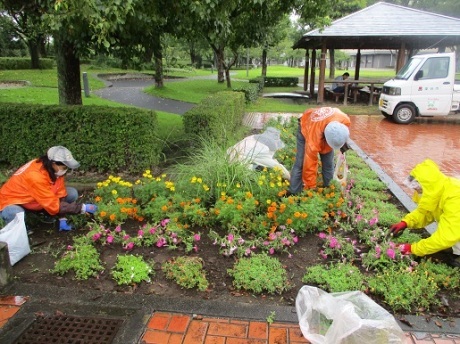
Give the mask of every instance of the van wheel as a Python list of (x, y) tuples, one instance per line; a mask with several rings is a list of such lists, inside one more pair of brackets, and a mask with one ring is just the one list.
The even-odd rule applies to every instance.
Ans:
[(396, 123), (403, 124), (408, 124), (412, 122), (415, 119), (416, 115), (416, 111), (414, 106), (410, 104), (402, 104), (398, 106), (397, 106), (393, 114), (393, 119)]

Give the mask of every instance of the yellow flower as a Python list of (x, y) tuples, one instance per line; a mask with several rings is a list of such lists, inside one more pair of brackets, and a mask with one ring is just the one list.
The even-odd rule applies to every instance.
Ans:
[(273, 202), (269, 199), (267, 199), (266, 202), (267, 204), (271, 204)]
[(110, 192), (114, 195), (118, 195), (116, 194), (118, 193), (116, 189), (114, 189)]
[(194, 175), (191, 179), (191, 183), (196, 183), (197, 179)]

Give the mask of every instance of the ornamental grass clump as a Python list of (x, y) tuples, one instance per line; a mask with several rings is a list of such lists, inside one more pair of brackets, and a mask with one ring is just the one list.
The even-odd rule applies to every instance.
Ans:
[(154, 271), (152, 267), (154, 263), (153, 262), (149, 263), (144, 261), (143, 257), (134, 255), (118, 255), (116, 263), (112, 269), (111, 274), (114, 279), (118, 285), (132, 285), (141, 283), (143, 281), (150, 283), (151, 279), (150, 277), (154, 275)]
[(180, 257), (174, 258), (162, 264), (162, 270), (168, 279), (174, 280), (177, 284), (183, 288), (191, 289), (196, 287), (200, 291), (204, 291), (208, 289), (209, 283), (206, 278), (206, 274), (203, 268), (203, 262), (201, 258), (197, 257), (186, 257), (182, 256)]
[(100, 255), (97, 250), (85, 236), (74, 238), (74, 242), (72, 246), (68, 246), (62, 257), (56, 262), (54, 267), (51, 271), (56, 274), (63, 275), (72, 270), (75, 274), (75, 278), (79, 280), (86, 280), (92, 277), (96, 277), (104, 268), (100, 259)]
[(228, 274), (233, 277), (233, 286), (238, 289), (242, 289), (259, 294), (263, 293), (276, 294), (280, 294), (284, 291), (290, 289), (291, 285), (287, 277), (287, 273), (285, 269), (277, 258), (268, 256), (265, 252), (259, 254), (255, 254), (248, 258), (242, 258), (237, 261), (232, 269), (227, 270)]

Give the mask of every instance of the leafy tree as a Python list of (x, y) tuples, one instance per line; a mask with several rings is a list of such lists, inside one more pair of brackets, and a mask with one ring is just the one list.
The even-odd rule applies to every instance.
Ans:
[(0, 0), (0, 5), (5, 11), (2, 15), (10, 18), (14, 23), (13, 27), (16, 35), (27, 45), (31, 59), (31, 68), (36, 69), (40, 68), (39, 60), (40, 54), (40, 48), (44, 43), (46, 35), (46, 29), (44, 24), (41, 20), (41, 7), (37, 2), (28, 0)]
[(25, 45), (18, 35), (14, 24), (12, 20), (8, 15), (4, 15), (0, 14), (0, 56), (27, 56), (27, 49)]

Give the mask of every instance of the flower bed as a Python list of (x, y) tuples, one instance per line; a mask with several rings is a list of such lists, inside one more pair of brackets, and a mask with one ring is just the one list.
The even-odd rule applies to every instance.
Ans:
[[(114, 175), (97, 185), (94, 195), (99, 211), (92, 222), (80, 225), (81, 229), (68, 238), (74, 240), (63, 247), (56, 249), (56, 264), (53, 271), (67, 279), (79, 279), (86, 286), (89, 280), (110, 280), (118, 285), (117, 290), (141, 290), (146, 293), (159, 293), (158, 284), (167, 283), (173, 292), (186, 294), (211, 298), (210, 294), (226, 290), (234, 296), (254, 294), (257, 300), (284, 298), (283, 302), (291, 304), (302, 283), (318, 286), (328, 291), (362, 290), (391, 311), (404, 313), (433, 312), (448, 314), (455, 310), (460, 282), (460, 272), (432, 259), (417, 259), (400, 253), (397, 242), (412, 242), (421, 239), (420, 233), (406, 231), (400, 238), (387, 240), (387, 228), (401, 218), (401, 210), (374, 173), (352, 152), (346, 153), (350, 169), (346, 186), (336, 181), (329, 187), (306, 191), (299, 196), (286, 196), (287, 183), (277, 170), (250, 171), (241, 165), (228, 163), (224, 148), (207, 143), (190, 158), (191, 162), (175, 168), (168, 174), (154, 175), (148, 170), (137, 180), (127, 181)], [(282, 124), (270, 123), (281, 128), (286, 147), (278, 153), (278, 159), (289, 168), (293, 163), (296, 121)], [(449, 308), (441, 302), (442, 298), (450, 300)], [(91, 261), (92, 270), (84, 264)], [(169, 283), (177, 283), (176, 288), (171, 288)], [(208, 280), (211, 274), (217, 279)]]

